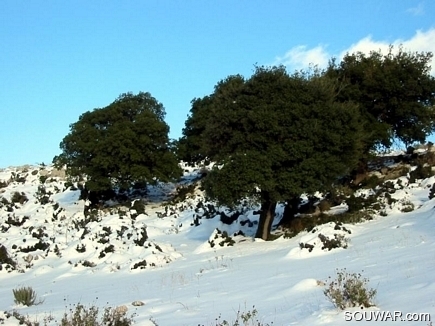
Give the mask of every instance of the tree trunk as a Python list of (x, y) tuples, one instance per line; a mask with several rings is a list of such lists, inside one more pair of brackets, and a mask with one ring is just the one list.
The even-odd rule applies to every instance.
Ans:
[(271, 230), (275, 215), (275, 210), (277, 202), (270, 199), (268, 192), (262, 192), (262, 202), (259, 223), (256, 235), (256, 238), (260, 238), (264, 240), (267, 240), (269, 236)]
[(295, 216), (298, 212), (299, 206), (301, 202), (301, 200), (299, 196), (294, 196), (294, 197), (288, 200), (286, 205), (284, 208), (283, 218), (281, 220), (279, 224), (282, 226), (290, 226), (291, 222), (295, 217)]

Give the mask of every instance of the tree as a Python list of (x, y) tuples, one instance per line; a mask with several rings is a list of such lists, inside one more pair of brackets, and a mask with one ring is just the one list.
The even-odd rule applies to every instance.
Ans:
[(240, 75), (229, 76), (226, 80), (220, 82), (216, 87), (216, 93), (212, 96), (206, 96), (202, 98), (195, 98), (191, 103), (191, 114), (186, 121), (182, 136), (178, 143), (178, 155), (181, 160), (188, 162), (199, 162), (205, 160), (206, 157), (202, 148), (203, 139), (203, 135), (209, 115), (209, 108), (213, 107), (213, 102), (217, 98), (222, 98), (226, 96), (233, 96), (230, 94), (236, 94), (244, 84), (245, 79)]
[(60, 144), (62, 153), (53, 160), (57, 166), (67, 165), (67, 174), (73, 177), (86, 176), (86, 188), (96, 193), (110, 191), (116, 188), (124, 190), (136, 184), (154, 183), (158, 180), (163, 181), (168, 181), (182, 174), (168, 137), (169, 127), (164, 121), (165, 113), (164, 106), (148, 93), (141, 92), (136, 95), (129, 93), (122, 94), (112, 103), (106, 107), (95, 109), (82, 114), (77, 122), (70, 125), (70, 131)]
[[(336, 85), (319, 74), (296, 73), (290, 76), (283, 67), (257, 67), (250, 79), (246, 80), (239, 76), (230, 76), (217, 84), (214, 93), (204, 98), (201, 107), (193, 107), (186, 126), (192, 126), (191, 122), (201, 120), (200, 136), (196, 143), (202, 156), (216, 163), (202, 183), (208, 196), (222, 204), (234, 206), (247, 197), (256, 197), (261, 204), (260, 220), (256, 236), (266, 240), (270, 233), (277, 203), (297, 197), (304, 193), (312, 193), (329, 187), (336, 178), (346, 173), (350, 166), (356, 163), (359, 152), (360, 125), (356, 106), (351, 103), (340, 103), (335, 101)], [(188, 141), (190, 129), (184, 128), (184, 136)]]
[(368, 132), (366, 138), (365, 152), (375, 149), (379, 146), (390, 147), (393, 139), (399, 139), (407, 145), (417, 141), (424, 142), (427, 136), (435, 130), (435, 79), (430, 74), (430, 63), (433, 53), (405, 52), (401, 46), (395, 54), (394, 49), (391, 45), (388, 53), (384, 55), (379, 51), (372, 51), (369, 55), (359, 52), (351, 54), (346, 54), (339, 64), (333, 59), (326, 71), (326, 75), (337, 80), (343, 86), (337, 98), (342, 101), (353, 101), (359, 104), (361, 112), (364, 117), (364, 129)]

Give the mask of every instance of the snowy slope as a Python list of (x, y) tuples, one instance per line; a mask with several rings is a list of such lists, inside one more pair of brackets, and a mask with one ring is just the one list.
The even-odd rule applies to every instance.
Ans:
[[(14, 317), (8, 318), (1, 311), (17, 311), (31, 320), (42, 322), (48, 315), (54, 318), (48, 325), (57, 325), (65, 312), (78, 303), (88, 306), (107, 307), (127, 306), (137, 325), (217, 325), (216, 319), (233, 321), (238, 312), (258, 310), (257, 320), (274, 325), (346, 325), (345, 312), (337, 310), (323, 293), (328, 277), (334, 278), (336, 269), (359, 273), (369, 279), (369, 285), (378, 291), (372, 311), (400, 311), (404, 313), (429, 313), (435, 319), (435, 199), (428, 198), (430, 188), (435, 181), (433, 177), (410, 184), (402, 177), (401, 186), (392, 196), (398, 201), (370, 221), (353, 225), (344, 225), (344, 230), (336, 231), (334, 222), (319, 226), (312, 232), (303, 232), (293, 238), (266, 242), (253, 238), (258, 218), (253, 208), (247, 207), (232, 225), (220, 222), (219, 214), (211, 209), (198, 189), (182, 202), (167, 204), (177, 186), (187, 184), (198, 176), (200, 171), (185, 167), (185, 177), (178, 185), (164, 184), (150, 188), (148, 199), (136, 199), (145, 203), (145, 213), (140, 214), (132, 207), (134, 201), (122, 206), (117, 205), (85, 215), (86, 202), (80, 199), (80, 191), (70, 187), (52, 167), (31, 166), (24, 168), (8, 168), (0, 172), (2, 204), (0, 210), (0, 242), (18, 263), (15, 269), (4, 266), (0, 272), (0, 317), (5, 325), (19, 325)], [(12, 290), (22, 286), (31, 286), (43, 300), (42, 304), (29, 307), (14, 304)], [(320, 233), (331, 237), (338, 232), (348, 239), (348, 249), (321, 250)], [(241, 230), (244, 234), (233, 237), (234, 245), (228, 247), (216, 228), (231, 235)], [(21, 202), (11, 203), (15, 193), (27, 197)], [(414, 204), (414, 210), (403, 213), (403, 204)], [(313, 251), (300, 247), (300, 242), (313, 245)], [(426, 322), (401, 322), (411, 325), (430, 325)], [(142, 301), (144, 306), (132, 306), (133, 301)], [(278, 207), (278, 215), (282, 214), (282, 207)], [(397, 324), (391, 320), (382, 324)]]

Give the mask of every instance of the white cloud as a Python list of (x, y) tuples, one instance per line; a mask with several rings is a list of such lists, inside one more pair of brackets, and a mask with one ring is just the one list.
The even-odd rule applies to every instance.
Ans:
[(275, 60), (274, 65), (281, 65), (289, 66), (297, 70), (309, 67), (311, 65), (317, 65), (320, 67), (325, 67), (327, 64), (330, 57), (324, 46), (320, 45), (314, 48), (310, 49), (303, 45), (292, 48), (282, 57), (277, 57)]
[[(282, 64), (292, 69), (302, 69), (307, 68), (311, 65), (317, 65), (322, 68), (325, 68), (330, 58), (334, 57), (341, 60), (346, 53), (362, 52), (368, 54), (372, 51), (380, 51), (385, 54), (389, 49), (389, 45), (393, 45), (396, 50), (401, 45), (405, 51), (418, 52), (431, 52), (435, 54), (435, 27), (426, 31), (418, 30), (412, 38), (406, 40), (400, 39), (392, 41), (382, 41), (374, 40), (372, 36), (368, 36), (351, 45), (342, 52), (337, 54), (329, 53), (324, 46), (320, 45), (311, 49), (304, 46), (297, 46), (288, 51), (283, 57), (277, 57), (273, 65)], [(435, 76), (435, 61), (432, 57), (431, 66), (431, 73)]]

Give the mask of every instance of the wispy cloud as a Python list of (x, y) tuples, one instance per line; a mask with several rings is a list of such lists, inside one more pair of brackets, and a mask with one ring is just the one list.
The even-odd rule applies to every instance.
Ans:
[(419, 3), (417, 7), (413, 7), (408, 9), (407, 12), (415, 16), (419, 16), (424, 15), (425, 11), (424, 12), (424, 7), (423, 3)]
[(311, 65), (316, 65), (320, 67), (325, 67), (327, 64), (330, 57), (324, 46), (320, 45), (314, 48), (308, 49), (306, 45), (301, 45), (291, 49), (281, 57), (276, 58), (273, 65), (281, 65), (289, 66), (297, 70), (309, 67)]
[[(430, 52), (435, 53), (435, 27), (426, 31), (418, 30), (412, 38), (408, 39), (398, 39), (391, 42), (374, 40), (370, 35), (356, 42), (340, 53), (329, 53), (324, 45), (319, 45), (311, 49), (304, 46), (297, 46), (291, 49), (284, 55), (275, 59), (274, 65), (283, 64), (289, 68), (297, 70), (307, 68), (311, 65), (316, 65), (322, 68), (326, 67), (330, 58), (334, 57), (341, 60), (346, 53), (351, 53), (360, 52), (368, 54), (372, 51), (380, 51), (386, 54), (391, 44), (397, 50), (400, 45), (405, 51), (418, 52)], [(431, 73), (435, 76), (435, 60), (432, 58), (431, 67)]]

